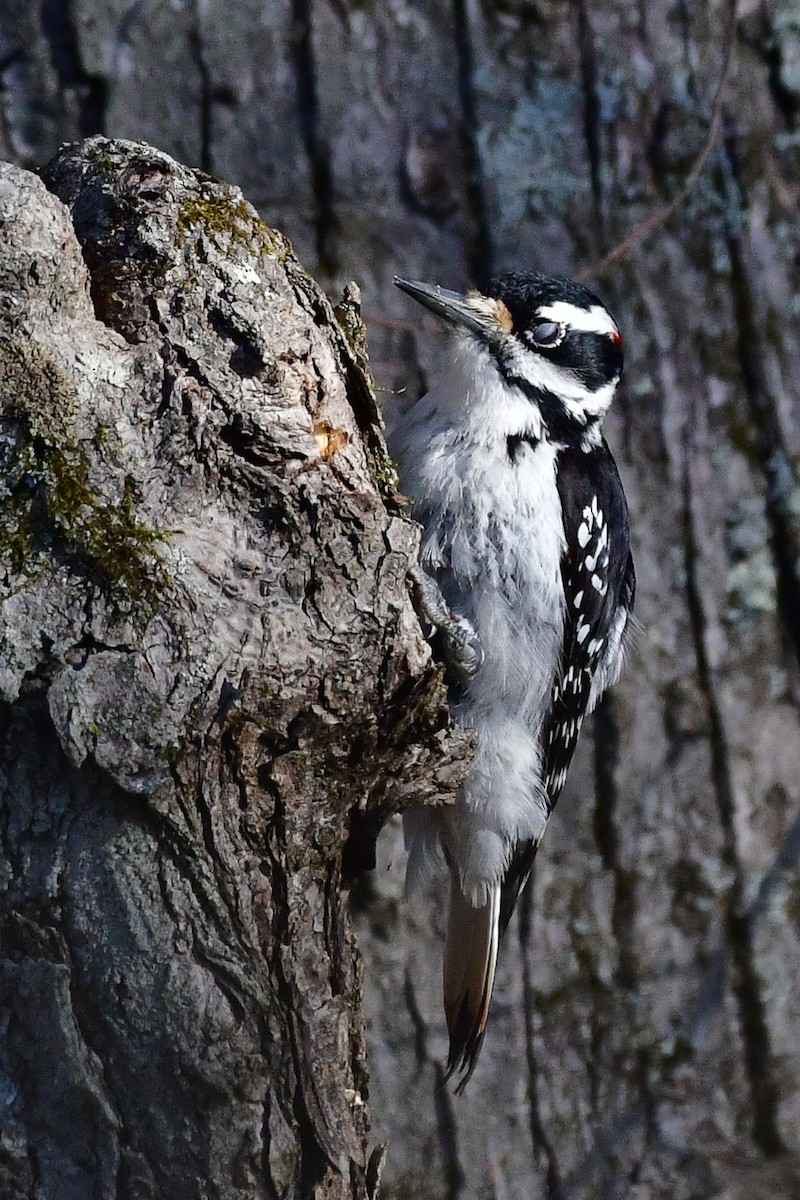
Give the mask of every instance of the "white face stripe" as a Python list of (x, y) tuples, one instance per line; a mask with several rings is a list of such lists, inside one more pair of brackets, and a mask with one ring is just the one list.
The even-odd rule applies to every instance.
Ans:
[(592, 392), (583, 385), (575, 374), (551, 363), (538, 354), (517, 348), (507, 361), (533, 387), (548, 391), (556, 395), (579, 416), (583, 414), (594, 415), (604, 412), (612, 402), (617, 383), (616, 379)]
[(601, 334), (618, 334), (617, 326), (605, 308), (599, 305), (595, 305), (587, 311), (565, 301), (556, 301), (537, 309), (537, 319), (550, 320), (576, 330)]
[(616, 388), (616, 380), (603, 386), (594, 392), (587, 392), (584, 399), (579, 402), (574, 402), (566, 399), (566, 406), (574, 411), (576, 416), (600, 416), (611, 406)]

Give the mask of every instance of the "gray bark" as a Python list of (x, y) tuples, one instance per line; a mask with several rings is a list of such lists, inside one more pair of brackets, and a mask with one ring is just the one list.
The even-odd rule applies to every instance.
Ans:
[[(679, 213), (594, 283), (621, 323), (627, 356), (625, 388), (607, 428), (630, 496), (640, 582), (638, 613), (644, 627), (621, 684), (588, 732), (545, 841), (534, 882), (505, 943), (490, 1030), (479, 1069), (461, 1101), (438, 1088), (445, 1045), (438, 984), (442, 896), (412, 908), (401, 901), (395, 824), (382, 843), (381, 868), (359, 891), (359, 934), (365, 960), (373, 1135), (390, 1140), (383, 1195), (456, 1198), (789, 1196), (797, 1193), (800, 1117), (798, 856), (800, 852), (800, 621), (798, 260), (798, 16), (790, 0), (739, 4), (733, 67), (724, 92), (724, 129), (707, 169)], [(96, 131), (143, 138), (239, 184), (268, 220), (280, 226), (335, 294), (351, 276), (363, 286), (373, 367), (390, 411), (400, 387), (416, 392), (435, 367), (439, 343), (390, 283), (393, 272), (459, 287), (491, 268), (527, 266), (570, 274), (592, 261), (678, 190), (704, 141), (720, 68), (727, 4), (652, 3), (648, 0), (364, 3), (314, 0), (173, 6), (89, 2), (63, 7), (2, 0), (4, 153), (24, 166), (42, 163), (64, 138)]]
[(348, 914), (341, 859), (369, 856), (369, 827), (421, 790), (436, 800), (451, 795), (463, 773), (464, 737), (448, 730), (445, 692), (409, 602), (404, 576), (417, 534), (397, 509), (369, 382), (330, 307), (280, 235), (267, 228), (236, 190), (202, 177), (146, 146), (97, 139), (61, 151), (41, 179), (7, 164), (0, 175), (1, 263), (2, 628), (0, 635), (2, 851), (0, 999), (0, 1194), (5, 1198), (367, 1196), (367, 1087), (359, 963)]

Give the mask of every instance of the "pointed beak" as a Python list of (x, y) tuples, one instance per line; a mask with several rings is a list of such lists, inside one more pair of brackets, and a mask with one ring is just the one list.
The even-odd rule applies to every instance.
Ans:
[(497, 301), (477, 293), (466, 295), (434, 285), (395, 277), (394, 282), (396, 286), (436, 314), (450, 323), (466, 329), (485, 340), (496, 340), (504, 330)]

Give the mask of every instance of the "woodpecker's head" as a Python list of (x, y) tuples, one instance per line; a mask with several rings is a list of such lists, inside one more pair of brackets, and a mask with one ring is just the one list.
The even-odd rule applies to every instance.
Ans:
[(588, 435), (599, 435), (599, 426), (611, 402), (622, 371), (623, 359), (620, 332), (607, 310), (594, 294), (571, 280), (534, 273), (508, 273), (492, 280), (485, 292), (457, 293), (437, 286), (395, 278), (395, 285), (465, 333), (479, 354), (488, 356), (503, 383), (523, 394), (538, 411), (550, 437), (557, 440), (583, 440)]

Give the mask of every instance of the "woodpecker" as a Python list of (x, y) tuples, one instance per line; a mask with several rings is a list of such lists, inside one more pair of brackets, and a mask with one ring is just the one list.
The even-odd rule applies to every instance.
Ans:
[(444, 1005), (450, 1040), (448, 1074), (460, 1072), (462, 1090), (473, 1071), (484, 1038), (500, 941), (528, 876), (549, 817), (563, 787), (584, 718), (619, 674), (636, 591), (627, 506), (617, 467), (602, 433), (602, 421), (613, 399), (623, 366), (621, 338), (616, 324), (598, 297), (570, 279), (514, 272), (496, 277), (483, 292), (461, 293), (396, 277), (395, 285), (450, 324), (453, 334), (444, 371), (436, 385), (398, 420), (389, 438), (402, 486), (423, 529), (419, 558), (410, 574), (422, 614), (431, 623), (448, 665), (453, 718), (476, 731), (475, 757), (454, 807), (413, 809), (405, 818), (409, 891), (442, 854), (450, 872), (450, 897), (443, 972)]

